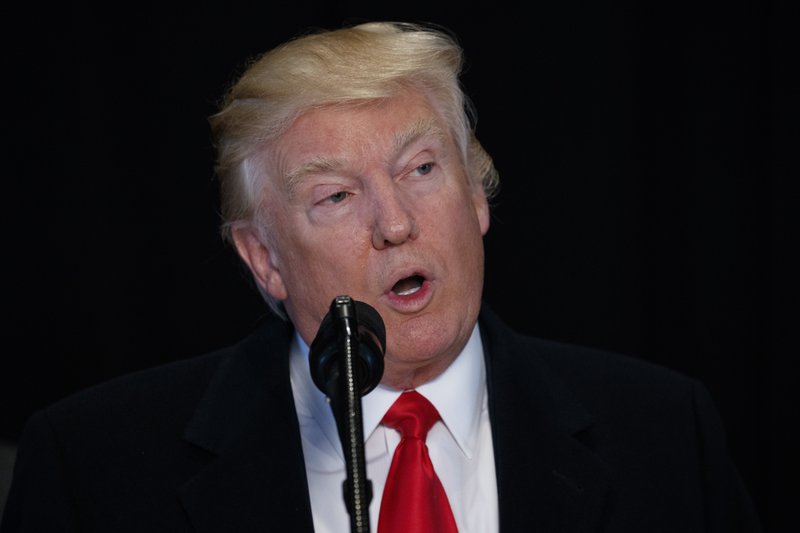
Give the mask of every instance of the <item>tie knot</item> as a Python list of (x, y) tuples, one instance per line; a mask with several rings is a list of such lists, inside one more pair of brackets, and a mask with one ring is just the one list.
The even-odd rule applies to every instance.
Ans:
[(399, 431), (403, 438), (417, 438), (424, 441), (429, 430), (440, 417), (439, 413), (430, 401), (416, 391), (412, 390), (403, 393), (388, 410), (383, 419), (384, 424)]

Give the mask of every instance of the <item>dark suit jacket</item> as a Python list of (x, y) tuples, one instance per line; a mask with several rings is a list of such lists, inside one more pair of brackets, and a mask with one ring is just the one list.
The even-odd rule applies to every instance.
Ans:
[[(231, 348), (123, 377), (67, 398), (32, 416), (19, 443), (17, 465), (1, 533), (78, 531), (85, 532), (309, 532), (313, 530), (300, 437), (289, 379), (288, 350), (292, 333), (290, 326), (273, 322)], [(495, 449), (501, 531), (506, 532), (633, 532), (637, 533), (750, 532), (760, 531), (750, 500), (728, 455), (720, 421), (708, 393), (698, 382), (641, 361), (607, 353), (525, 337), (510, 330), (486, 308), (480, 318), (486, 357), (490, 415)]]

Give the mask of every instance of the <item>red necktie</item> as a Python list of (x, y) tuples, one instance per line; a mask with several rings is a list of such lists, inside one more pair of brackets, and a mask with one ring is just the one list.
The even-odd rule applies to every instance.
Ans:
[(405, 391), (383, 417), (383, 424), (400, 431), (401, 439), (395, 451), (382, 497), (378, 526), (378, 533), (458, 533), (447, 496), (433, 468), (425, 441), (428, 431), (440, 417), (435, 407), (423, 396), (415, 391)]

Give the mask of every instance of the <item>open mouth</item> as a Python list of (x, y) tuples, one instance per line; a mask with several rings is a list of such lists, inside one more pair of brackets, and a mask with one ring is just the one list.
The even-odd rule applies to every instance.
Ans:
[(412, 276), (399, 280), (392, 288), (392, 292), (399, 296), (409, 296), (414, 294), (422, 288), (425, 278), (420, 275), (412, 275)]

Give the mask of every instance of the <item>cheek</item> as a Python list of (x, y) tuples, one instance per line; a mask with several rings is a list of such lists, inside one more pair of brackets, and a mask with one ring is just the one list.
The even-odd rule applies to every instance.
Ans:
[(296, 240), (291, 247), (291, 253), (286, 257), (289, 261), (285, 276), (289, 286), (289, 296), (305, 294), (307, 298), (332, 298), (340, 293), (336, 291), (349, 290), (349, 286), (357, 281), (364, 273), (361, 263), (358, 242), (353, 239), (349, 229), (347, 233), (335, 232), (321, 232), (312, 239)]
[[(488, 217), (488, 208), (484, 209), (485, 199), (481, 203), (482, 195), (479, 197), (471, 191), (462, 191), (456, 196), (449, 199), (448, 212), (452, 214), (447, 220), (453, 222), (448, 225), (451, 231), (457, 232), (457, 236), (462, 240), (471, 241), (477, 236), (482, 237), (488, 229), (489, 220)], [(446, 222), (440, 218), (440, 223)], [(440, 211), (441, 214), (446, 211)]]
[(451, 219), (453, 223), (447, 224), (449, 235), (443, 236), (450, 239), (452, 255), (459, 266), (458, 268), (464, 276), (471, 279), (482, 274), (483, 256), (483, 238), (488, 228), (488, 218), (473, 201), (472, 194), (459, 197), (459, 206)]

